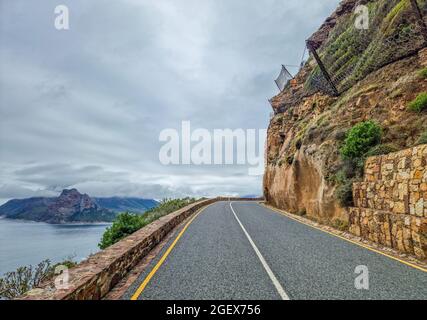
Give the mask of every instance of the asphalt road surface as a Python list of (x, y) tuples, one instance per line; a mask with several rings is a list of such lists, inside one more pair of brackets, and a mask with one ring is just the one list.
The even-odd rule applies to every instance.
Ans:
[[(124, 295), (122, 299), (185, 299), (234, 300), (299, 299), (427, 299), (427, 272), (418, 269), (296, 221), (254, 202), (218, 202), (202, 210), (187, 227), (181, 227), (157, 256)], [(355, 281), (360, 285), (356, 289)]]

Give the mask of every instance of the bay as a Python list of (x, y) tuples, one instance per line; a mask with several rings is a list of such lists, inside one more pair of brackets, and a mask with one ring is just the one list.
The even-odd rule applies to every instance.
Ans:
[(32, 264), (34, 265), (46, 259), (50, 259), (53, 263), (59, 262), (70, 257), (77, 261), (85, 260), (89, 255), (99, 251), (98, 244), (105, 230), (110, 224), (65, 224), (57, 225), (35, 222), (0, 218), (0, 276), (9, 271), (15, 271), (18, 267)]

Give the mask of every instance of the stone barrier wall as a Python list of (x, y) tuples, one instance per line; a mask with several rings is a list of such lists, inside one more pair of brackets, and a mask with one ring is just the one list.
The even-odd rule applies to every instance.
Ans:
[(249, 200), (253, 200), (258, 201), (263, 199), (221, 198), (214, 198), (200, 201), (163, 217), (157, 220), (124, 239), (92, 256), (75, 267), (69, 270), (69, 283), (67, 289), (56, 289), (54, 283), (48, 283), (42, 288), (34, 289), (19, 299), (28, 300), (97, 300), (103, 297), (145, 256), (175, 227), (196, 211), (208, 205), (218, 201), (230, 200), (234, 201)]
[(413, 254), (422, 259), (427, 259), (427, 144), (415, 147), (386, 155), (368, 158), (365, 167), (364, 182), (353, 183), (353, 194), (355, 206), (349, 210), (350, 232), (367, 239), (399, 250), (403, 252)]

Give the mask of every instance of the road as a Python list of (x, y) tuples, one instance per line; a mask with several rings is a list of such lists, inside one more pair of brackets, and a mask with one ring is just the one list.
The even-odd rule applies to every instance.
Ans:
[[(294, 220), (254, 202), (219, 202), (206, 207), (185, 227), (181, 227), (124, 295), (122, 299), (185, 299), (238, 300), (305, 299), (427, 299), (427, 272), (423, 271)], [(356, 266), (367, 266), (368, 281), (364, 281), (365, 289), (356, 289), (355, 280), (361, 274), (355, 273)]]

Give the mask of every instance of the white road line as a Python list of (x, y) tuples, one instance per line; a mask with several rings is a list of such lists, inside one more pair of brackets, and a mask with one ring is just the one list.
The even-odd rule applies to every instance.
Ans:
[(242, 224), (232, 206), (232, 204), (230, 201), (230, 207), (237, 221), (248, 239), (251, 245), (262, 264), (267, 273), (276, 289), (283, 300), (290, 300), (289, 296), (288, 296), (276, 277), (267, 263), (259, 250), (246, 230)]

